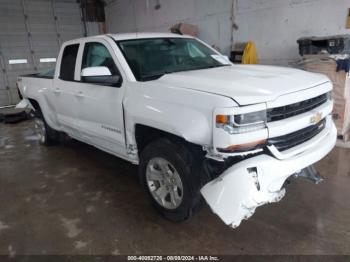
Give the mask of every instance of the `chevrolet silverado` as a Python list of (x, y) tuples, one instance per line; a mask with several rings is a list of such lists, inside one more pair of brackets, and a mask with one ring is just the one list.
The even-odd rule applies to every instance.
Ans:
[(181, 221), (190, 217), (205, 200), (212, 210), (228, 225), (238, 227), (242, 220), (250, 217), (258, 206), (278, 201), (284, 196), (286, 182), (290, 176), (305, 177), (317, 182), (322, 179), (312, 165), (328, 154), (335, 145), (337, 133), (331, 115), (333, 104), (331, 93), (333, 85), (326, 76), (296, 69), (271, 66), (233, 64), (224, 56), (200, 40), (189, 36), (164, 33), (132, 33), (128, 34), (111, 34), (77, 39), (63, 43), (54, 71), (18, 77), (18, 86), (23, 99), (18, 105), (19, 108), (30, 107), (35, 112), (38, 135), (42, 144), (49, 145), (57, 141), (60, 135), (64, 134), (89, 144), (139, 166), (140, 180), (155, 208), (166, 218), (173, 221)]

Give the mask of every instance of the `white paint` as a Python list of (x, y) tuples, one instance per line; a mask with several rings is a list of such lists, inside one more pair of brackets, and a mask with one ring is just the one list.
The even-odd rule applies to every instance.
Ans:
[(89, 67), (82, 69), (81, 74), (82, 77), (95, 76), (110, 76), (111, 74), (110, 70), (107, 67), (103, 66), (95, 66), (93, 67)]
[[(180, 88), (184, 88), (204, 92), (224, 95), (233, 99), (240, 105), (249, 105), (276, 100), (280, 96), (300, 91), (329, 82), (327, 76), (307, 72), (295, 69), (270, 66), (242, 65), (237, 65), (233, 66), (225, 66), (216, 68), (190, 71), (178, 72), (165, 75), (158, 81), (154, 81), (165, 85)], [(328, 91), (332, 88), (328, 83)], [(293, 95), (294, 98), (298, 99), (298, 97)], [(284, 104), (289, 104), (286, 100)], [(283, 88), (280, 87), (283, 82)]]
[[(298, 171), (315, 163), (327, 155), (333, 148), (335, 144), (337, 135), (335, 126), (332, 121), (327, 129), (327, 134), (321, 141), (302, 153), (288, 159), (282, 161), (270, 156), (264, 154), (242, 161), (228, 169), (216, 179), (206, 184), (200, 191), (213, 211), (227, 224), (235, 228), (239, 226), (242, 220), (250, 217), (258, 206), (269, 203), (279, 201), (284, 195), (286, 191), (282, 187), (287, 178)], [(256, 167), (257, 173), (252, 174), (247, 168)], [(257, 181), (259, 185), (259, 190), (256, 185)]]
[(266, 64), (274, 64), (287, 65), (294, 60), (299, 58), (297, 39), (304, 36), (322, 36), (342, 34), (349, 34), (350, 30), (345, 28), (346, 18), (350, 4), (350, 0), (256, 0), (236, 0), (235, 17), (235, 21), (239, 28), (234, 34), (235, 43), (240, 42), (252, 41), (256, 44), (257, 50), (261, 63)]
[(169, 28), (178, 23), (183, 22), (198, 26), (199, 30), (199, 37), (210, 45), (214, 45), (219, 47), (223, 53), (228, 54), (230, 49), (231, 27), (231, 20), (230, 22), (231, 12), (232, 0), (222, 0), (218, 1), (208, 0), (160, 0), (161, 8), (157, 10), (155, 9), (156, 1), (134, 0), (119, 0), (110, 2), (105, 8), (107, 28), (107, 31), (112, 33), (137, 32), (169, 32)]
[(224, 64), (228, 65), (232, 63), (224, 56), (220, 55), (212, 55), (210, 56), (219, 62), (223, 64)]
[(171, 33), (161, 32), (136, 32), (138, 33), (133, 32), (135, 33), (130, 33), (114, 34), (110, 34), (110, 36), (114, 39), (118, 41), (121, 40), (129, 40), (147, 38), (156, 38), (169, 37), (188, 38), (192, 38), (194, 37), (183, 35), (184, 36), (180, 35)]
[[(166, 74), (157, 80), (140, 82), (136, 80), (124, 57), (113, 39), (132, 39), (133, 34), (117, 35), (91, 37), (69, 41), (63, 44), (63, 48), (69, 44), (92, 42), (102, 42), (110, 50), (123, 78), (123, 84), (120, 88), (92, 85), (83, 82), (63, 81), (58, 78), (62, 51), (59, 56), (54, 79), (23, 77), (19, 84), (21, 92), (26, 87), (25, 97), (31, 97), (39, 103), (46, 121), (52, 128), (66, 132), (70, 136), (125, 159), (133, 163), (138, 163), (137, 151), (129, 148), (135, 147), (135, 125), (140, 124), (161, 130), (183, 138), (187, 141), (207, 148), (207, 157), (222, 160), (231, 156), (248, 154), (239, 152), (219, 153), (216, 148), (225, 148), (229, 146), (249, 143), (291, 133), (292, 128), (298, 130), (311, 125), (310, 120), (316, 113), (322, 113), (323, 119), (331, 112), (332, 102), (324, 102), (325, 107), (320, 106), (302, 114), (282, 120), (267, 123), (260, 129), (244, 133), (231, 134), (222, 128), (215, 125), (216, 115), (232, 115), (257, 112), (302, 101), (329, 92), (333, 86), (325, 76), (295, 69), (270, 66), (248, 65), (231, 65), (208, 69), (196, 70)], [(203, 188), (202, 193), (213, 210), (228, 224), (238, 226), (241, 220), (252, 215), (256, 207), (272, 201), (278, 201), (285, 193), (280, 189), (285, 179), (296, 171), (314, 163), (326, 155), (335, 144), (336, 132), (332, 118), (327, 116), (325, 129), (313, 138), (283, 152), (276, 152), (269, 147), (271, 155), (265, 153), (237, 163), (221, 175), (219, 180), (212, 181)], [(68, 237), (73, 238), (83, 232), (77, 226), (81, 219), (68, 219), (61, 216), (62, 225), (66, 228)], [(79, 81), (83, 50), (79, 48), (74, 79)], [(91, 201), (104, 201), (102, 191), (97, 191), (90, 197)], [(109, 126), (121, 130), (125, 130), (126, 134), (107, 131), (100, 126)], [(254, 177), (246, 170), (251, 167), (257, 167), (259, 173)], [(160, 33), (139, 34), (149, 37), (159, 37)], [(261, 191), (257, 192), (255, 185), (260, 178)], [(75, 169), (67, 168), (62, 173), (73, 173)], [(84, 99), (77, 98), (78, 92), (84, 92)]]
[(28, 107), (29, 105), (30, 107), (30, 103), (29, 100), (25, 99), (23, 99), (14, 107), (17, 109), (23, 109)]

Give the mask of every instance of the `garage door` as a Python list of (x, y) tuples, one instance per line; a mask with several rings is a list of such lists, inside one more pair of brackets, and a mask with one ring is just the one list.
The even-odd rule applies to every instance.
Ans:
[(16, 79), (18, 75), (33, 73), (40, 71), (47, 70), (54, 67), (60, 44), (65, 41), (83, 36), (83, 26), (81, 20), (81, 14), (79, 5), (76, 0), (0, 0), (0, 64), (1, 68), (0, 73), (0, 106), (12, 105), (19, 101), (16, 88)]

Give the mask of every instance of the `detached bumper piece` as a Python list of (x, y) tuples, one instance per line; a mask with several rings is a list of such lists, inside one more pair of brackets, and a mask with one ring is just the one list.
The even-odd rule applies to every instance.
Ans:
[(298, 173), (297, 173), (293, 176), (298, 177), (305, 178), (310, 180), (316, 184), (317, 184), (323, 181), (324, 179), (314, 167), (315, 166), (310, 166), (306, 168), (305, 168)]
[(257, 207), (269, 203), (276, 202), (282, 199), (285, 193), (283, 186), (285, 182), (290, 176), (305, 177), (319, 183), (322, 179), (314, 168), (310, 166), (324, 157), (332, 150), (335, 144), (337, 135), (333, 121), (327, 129), (327, 134), (322, 139), (312, 146), (310, 145), (304, 152), (298, 153), (286, 159), (278, 159), (267, 154), (258, 155), (240, 162), (227, 169), (217, 178), (206, 184), (201, 190), (203, 196), (213, 211), (228, 225), (234, 228), (238, 227), (243, 219), (247, 219), (252, 216)]
[(21, 102), (17, 104), (15, 108), (7, 108), (3, 109), (0, 113), (0, 122), (2, 122), (6, 124), (12, 124), (20, 122), (26, 120), (30, 118), (28, 114), (25, 109), (28, 105), (28, 101), (26, 100), (22, 100)]

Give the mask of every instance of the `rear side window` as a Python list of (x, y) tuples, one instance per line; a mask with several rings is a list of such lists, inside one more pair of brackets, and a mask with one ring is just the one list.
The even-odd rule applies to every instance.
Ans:
[(110, 71), (112, 75), (119, 75), (118, 69), (117, 68), (111, 55), (108, 50), (102, 43), (96, 42), (90, 42), (85, 44), (82, 63), (82, 69), (89, 67), (103, 66), (107, 67)]
[(67, 45), (64, 49), (62, 58), (61, 62), (60, 73), (60, 79), (68, 81), (74, 81), (75, 66), (79, 47), (79, 44), (75, 44), (71, 45)]

